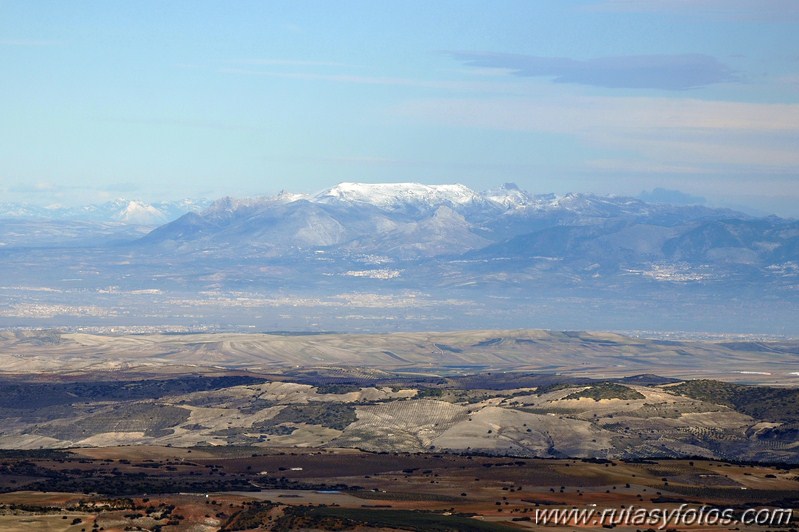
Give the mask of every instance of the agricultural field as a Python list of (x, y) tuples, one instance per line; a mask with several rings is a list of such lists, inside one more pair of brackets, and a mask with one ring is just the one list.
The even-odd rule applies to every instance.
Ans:
[[(343, 449), (270, 449), (234, 447), (202, 448), (105, 447), (56, 451), (5, 451), (2, 455), (4, 473), (0, 478), (0, 522), (6, 531), (32, 526), (45, 530), (74, 530), (87, 529), (124, 530), (133, 527), (164, 530), (291, 530), (304, 527), (321, 530), (514, 530), (535, 528), (536, 510), (575, 507), (592, 508), (676, 508), (680, 505), (730, 507), (740, 514), (747, 507), (789, 508), (799, 503), (799, 471), (795, 467), (735, 463), (706, 460), (617, 460), (512, 458), (474, 454), (426, 453), (373, 453)], [(742, 530), (765, 528), (742, 526)]]

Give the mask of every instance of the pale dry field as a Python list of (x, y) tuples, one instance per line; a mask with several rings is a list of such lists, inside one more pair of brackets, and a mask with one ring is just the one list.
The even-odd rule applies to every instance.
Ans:
[(238, 369), (256, 372), (277, 371), (295, 367), (336, 366), (362, 369), (366, 376), (383, 369), (394, 371), (437, 372), (444, 368), (472, 368), (476, 371), (502, 370), (555, 373), (596, 378), (620, 377), (648, 373), (684, 379), (711, 378), (734, 382), (790, 386), (799, 385), (799, 371), (796, 360), (799, 342), (716, 342), (694, 341), (667, 342), (634, 338), (612, 333), (588, 332), (560, 332), (537, 330), (477, 330), (471, 331), (374, 334), (330, 334), (308, 335), (242, 334), (227, 333), (178, 335), (148, 334), (119, 336), (23, 331), (0, 333), (0, 375), (47, 373), (61, 375), (102, 374), (122, 371), (164, 375), (198, 372), (212, 373), (226, 369)]

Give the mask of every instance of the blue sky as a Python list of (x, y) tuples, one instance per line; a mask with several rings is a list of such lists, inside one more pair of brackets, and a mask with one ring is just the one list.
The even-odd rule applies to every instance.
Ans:
[(332, 1), (80, 1), (0, 0), (0, 201), (75, 204), (125, 197), (146, 200), (272, 194), (282, 189), (311, 193), (342, 181), (460, 183), (480, 190), (511, 181), (534, 193), (575, 191), (632, 195), (661, 186), (708, 198), (712, 204), (740, 205), (767, 212), (799, 217), (799, 3), (794, 0), (718, 0)]

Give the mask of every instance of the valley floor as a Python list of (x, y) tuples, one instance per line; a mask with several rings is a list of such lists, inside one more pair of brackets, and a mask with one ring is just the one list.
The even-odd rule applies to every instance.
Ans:
[[(421, 453), (371, 453), (342, 449), (296, 449), (218, 448), (112, 447), (54, 451), (2, 452), (4, 473), (0, 478), (0, 525), (5, 530), (76, 530), (84, 529), (127, 530), (138, 528), (168, 530), (290, 530), (300, 528), (320, 530), (492, 530), (541, 529), (546, 514), (575, 507), (584, 511), (553, 527), (600, 530), (615, 523), (621, 530), (649, 529), (619, 513), (626, 508), (648, 513), (671, 512), (670, 528), (683, 529), (678, 512), (727, 510), (731, 520), (728, 527), (713, 526), (713, 522), (693, 524), (691, 530), (736, 529), (740, 530), (795, 529), (799, 515), (779, 511), (799, 504), (798, 470), (782, 466), (752, 465), (703, 460), (644, 460), (638, 461), (510, 458), (497, 456)], [(772, 509), (758, 514), (763, 521), (768, 514), (773, 521), (757, 525), (740, 521), (754, 516), (747, 508)], [(591, 520), (582, 524), (575, 521), (588, 515)]]

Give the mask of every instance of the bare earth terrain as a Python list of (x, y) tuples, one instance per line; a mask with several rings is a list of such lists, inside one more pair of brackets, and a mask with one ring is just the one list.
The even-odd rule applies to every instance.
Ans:
[[(799, 492), (799, 381), (796, 342), (647, 340), (606, 333), (558, 332), (524, 330), (374, 335), (211, 334), (107, 336), (36, 331), (2, 333), (0, 391), (0, 529), (9, 530), (145, 529), (150, 530), (332, 530), (493, 530), (541, 528), (541, 509), (638, 507), (645, 511), (710, 506), (740, 515), (749, 507), (793, 508)], [(574, 515), (556, 526), (600, 529), (612, 525), (631, 530), (651, 528), (602, 519), (580, 524)], [(777, 527), (738, 522), (699, 529), (790, 529), (795, 523)]]
[[(729, 509), (738, 520), (752, 504), (760, 508), (788, 508), (798, 503), (799, 483), (796, 469), (700, 460), (593, 461), (566, 459), (512, 459), (475, 455), (398, 453), (380, 454), (343, 450), (219, 448), (209, 450), (141, 447), (114, 447), (60, 452), (3, 455), (4, 473), (0, 482), (0, 522), (5, 530), (25, 530), (32, 526), (44, 530), (102, 529), (107, 530), (153, 529), (182, 531), (263, 529), (268, 530), (508, 530), (541, 529), (541, 511), (576, 507), (588, 511), (619, 511), (627, 507), (649, 511), (707, 507)], [(615, 523), (608, 515), (585, 524), (566, 522), (563, 527), (600, 530)], [(733, 524), (740, 531), (796, 527), (795, 518), (782, 526)], [(689, 529), (715, 530), (729, 527), (693, 526)], [(618, 524), (623, 531), (642, 527)]]
[(763, 341), (752, 338), (730, 338), (725, 341), (682, 341), (633, 338), (613, 333), (530, 330), (479, 330), (473, 331), (372, 334), (244, 334), (240, 333), (101, 335), (47, 331), (0, 331), (0, 375), (51, 373), (59, 375), (130, 371), (152, 374), (199, 372), (206, 373), (221, 369), (238, 369), (259, 372), (297, 367), (338, 366), (408, 372), (440, 372), (487, 370), (542, 372), (598, 378), (620, 377), (648, 373), (684, 379), (713, 378), (734, 382), (794, 386), (799, 384), (799, 340)]

